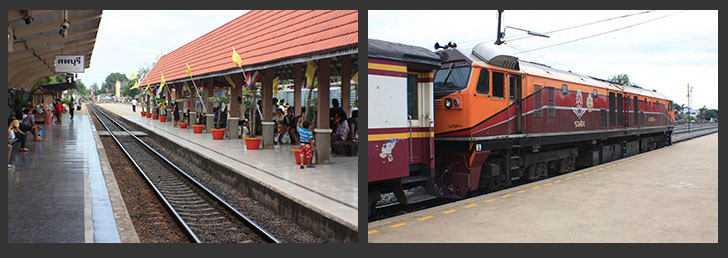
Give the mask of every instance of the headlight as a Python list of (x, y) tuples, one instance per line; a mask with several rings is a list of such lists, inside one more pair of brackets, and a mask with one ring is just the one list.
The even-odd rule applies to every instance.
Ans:
[(460, 107), (460, 103), (461, 105), (459, 98), (454, 98), (453, 101), (453, 106), (457, 108), (458, 107)]
[(446, 98), (444, 101), (444, 105), (446, 109), (451, 109), (453, 105), (453, 102), (451, 98)]

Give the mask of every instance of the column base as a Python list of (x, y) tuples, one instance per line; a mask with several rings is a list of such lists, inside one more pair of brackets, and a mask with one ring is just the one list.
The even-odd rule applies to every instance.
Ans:
[(263, 148), (273, 148), (274, 144), (274, 135), (275, 123), (273, 122), (262, 122), (261, 121), (262, 125)]
[(316, 162), (319, 164), (331, 164), (331, 135), (333, 131), (332, 129), (314, 129), (315, 138), (316, 158)]

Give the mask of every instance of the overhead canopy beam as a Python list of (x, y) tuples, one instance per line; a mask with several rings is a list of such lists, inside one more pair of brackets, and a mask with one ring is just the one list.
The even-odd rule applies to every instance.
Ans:
[[(52, 22), (43, 24), (35, 25), (30, 25), (27, 27), (20, 28), (14, 30), (15, 38), (19, 39), (35, 34), (47, 31), (56, 30), (56, 32), (59, 28), (60, 24), (59, 22)], [(88, 16), (69, 19), (69, 23), (73, 26), (81, 23), (99, 19), (101, 18), (101, 14), (97, 14), (99, 15), (94, 15)]]

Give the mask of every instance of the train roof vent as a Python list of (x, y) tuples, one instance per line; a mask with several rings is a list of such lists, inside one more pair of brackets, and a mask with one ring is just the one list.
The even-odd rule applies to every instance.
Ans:
[(514, 56), (506, 54), (502, 47), (487, 42), (483, 42), (473, 47), (472, 54), (477, 57), (489, 64), (506, 68), (516, 70), (520, 70), (518, 58)]

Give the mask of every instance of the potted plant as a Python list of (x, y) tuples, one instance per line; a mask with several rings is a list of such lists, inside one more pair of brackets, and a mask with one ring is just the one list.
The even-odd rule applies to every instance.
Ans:
[[(248, 124), (249, 128), (247, 136), (243, 137), (246, 145), (246, 149), (259, 149), (262, 138), (255, 135), (257, 121), (257, 117), (255, 116), (255, 112), (257, 112), (256, 108), (257, 98), (258, 91), (256, 85), (250, 85), (249, 89), (247, 89), (249, 96), (253, 96), (253, 100), (247, 108), (249, 111), (250, 122)], [(243, 92), (245, 93), (246, 88)]]
[[(225, 114), (225, 110), (218, 108), (216, 112), (217, 114), (217, 121), (218, 122), (214, 123), (214, 128), (211, 129), (212, 136), (214, 140), (218, 140), (223, 139), (225, 133), (225, 129), (223, 121), (225, 118), (222, 116)], [(218, 105), (219, 108), (221, 104), (229, 104), (229, 98), (225, 97), (211, 97), (207, 100)]]
[(160, 100), (159, 110), (160, 112), (159, 118), (160, 122), (166, 122), (166, 118), (168, 114), (167, 115), (166, 108), (166, 100)]
[[(205, 117), (203, 114), (199, 113), (197, 113), (197, 117), (193, 118), (191, 117), (190, 116), (190, 121), (192, 121), (194, 119), (195, 123), (190, 126), (193, 128), (193, 133), (198, 134), (202, 133), (203, 130), (205, 126)], [(193, 105), (195, 105), (195, 101), (193, 101)]]
[[(178, 99), (174, 99), (173, 101), (178, 103), (178, 109), (182, 104), (183, 103), (189, 101), (189, 99), (185, 98), (182, 98)], [(183, 120), (177, 123), (180, 127), (181, 128), (187, 128), (187, 127), (189, 124)], [(179, 113), (181, 109), (180, 107), (180, 110), (178, 110)]]

